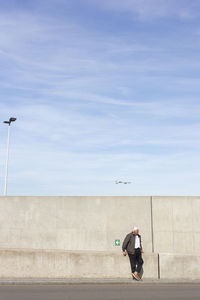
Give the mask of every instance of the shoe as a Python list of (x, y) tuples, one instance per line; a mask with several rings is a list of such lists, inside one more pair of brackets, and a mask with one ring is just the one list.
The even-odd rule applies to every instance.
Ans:
[(139, 273), (136, 272), (132, 273), (132, 275), (134, 278), (135, 279), (138, 281), (142, 280), (141, 279), (138, 274)]
[(135, 280), (137, 279), (135, 278), (132, 272), (132, 279)]

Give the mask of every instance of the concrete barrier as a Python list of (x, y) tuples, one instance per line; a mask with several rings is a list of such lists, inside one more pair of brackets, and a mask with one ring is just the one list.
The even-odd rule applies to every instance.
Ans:
[(155, 252), (160, 253), (164, 252), (165, 253), (190, 254), (200, 254), (200, 220), (199, 216), (200, 208), (200, 197), (165, 197), (153, 197), (153, 224), (154, 246)]
[(0, 276), (7, 277), (64, 277), (68, 278), (75, 277), (117, 277), (126, 278), (130, 273), (129, 260), (121, 256), (121, 245), (126, 234), (130, 232), (135, 224), (140, 227), (145, 253), (145, 278), (158, 278), (158, 269), (157, 254), (149, 253), (154, 249), (154, 253), (159, 253), (160, 261), (160, 272), (161, 278), (187, 278), (186, 273), (195, 279), (200, 279), (200, 274), (197, 267), (200, 262), (200, 220), (199, 216), (200, 206), (200, 197), (98, 197), (72, 197), (68, 196), (56, 197), (0, 197), (0, 224)]
[[(129, 259), (128, 257), (123, 257), (121, 253), (117, 253), (113, 251), (106, 252), (102, 251), (73, 251), (45, 250), (7, 249), (0, 249), (0, 278), (131, 278), (131, 273)], [(158, 279), (158, 255), (150, 253), (144, 254), (144, 278)]]
[(127, 233), (131, 232), (134, 225), (140, 226), (143, 239), (143, 245), (146, 252), (151, 252), (152, 248), (151, 231), (150, 197), (64, 197), (35, 197), (0, 197), (0, 221), (1, 225), (0, 230), (0, 248), (20, 248), (43, 249), (83, 250), (94, 251), (118, 251), (121, 246), (115, 246), (115, 240), (120, 240), (121, 244)]
[(191, 280), (200, 279), (200, 255), (185, 255), (177, 254), (161, 253), (160, 255), (159, 253), (160, 271), (160, 278), (163, 279), (186, 279)]

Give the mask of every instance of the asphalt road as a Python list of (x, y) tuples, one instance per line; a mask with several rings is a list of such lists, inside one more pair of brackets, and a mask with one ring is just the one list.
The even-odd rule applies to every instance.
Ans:
[(157, 300), (155, 299), (162, 300), (169, 299), (174, 300), (178, 299), (183, 300), (187, 299), (196, 300), (200, 300), (200, 284), (153, 284), (132, 285), (128, 284), (74, 284), (70, 285), (4, 285), (0, 286), (0, 300), (34, 300), (38, 299), (45, 300), (99, 300), (127, 300), (131, 299), (144, 300), (148, 299)]

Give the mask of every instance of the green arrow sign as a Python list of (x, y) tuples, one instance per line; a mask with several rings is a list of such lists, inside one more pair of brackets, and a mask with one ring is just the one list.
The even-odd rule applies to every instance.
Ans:
[(115, 246), (120, 246), (120, 241), (121, 240), (117, 239), (115, 241)]

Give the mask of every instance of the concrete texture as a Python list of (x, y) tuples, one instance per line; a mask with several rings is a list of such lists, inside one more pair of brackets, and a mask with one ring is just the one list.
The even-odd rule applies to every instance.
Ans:
[[(121, 253), (117, 253), (114, 251), (107, 252), (87, 251), (74, 251), (44, 250), (6, 249), (0, 249), (0, 278), (76, 278), (131, 278), (131, 271), (128, 257), (123, 257)], [(150, 253), (144, 255), (145, 266), (143, 278), (153, 279), (158, 278), (158, 255)]]
[[(131, 231), (134, 225), (138, 226), (142, 235), (145, 253), (145, 277), (158, 279), (157, 254), (151, 254), (152, 249), (160, 255), (160, 271), (161, 279), (170, 278), (171, 274), (169, 268), (172, 268), (174, 279), (185, 278), (186, 270), (195, 279), (200, 279), (200, 274), (197, 267), (200, 262), (199, 258), (200, 252), (200, 220), (199, 216), (200, 206), (200, 197), (93, 197), (72, 197), (68, 196), (56, 197), (0, 197), (0, 224), (0, 277), (26, 277), (33, 276), (55, 278), (60, 277), (71, 278), (75, 277), (92, 278), (117, 277), (128, 278), (130, 271), (128, 259), (121, 256), (121, 246), (125, 235)], [(115, 240), (120, 240), (120, 246), (115, 246)]]
[(154, 246), (155, 252), (173, 253), (182, 254), (200, 254), (200, 220), (199, 216), (200, 208), (200, 197), (153, 197), (153, 206), (154, 242)]
[[(151, 204), (150, 197), (58, 197), (34, 197), (0, 197), (0, 208), (1, 210), (0, 221), (2, 225), (0, 229), (0, 248), (20, 248), (43, 249), (81, 250), (108, 251), (118, 251), (118, 247), (115, 246), (115, 239), (120, 239), (121, 243), (127, 233), (131, 231), (134, 225), (140, 226), (145, 252), (152, 252), (151, 210)], [(167, 253), (200, 254), (200, 220), (199, 216), (200, 206), (200, 197), (153, 197), (152, 202), (153, 206), (152, 211), (154, 243), (154, 250), (156, 253), (163, 252)]]
[(160, 267), (160, 277), (163, 279), (186, 279), (191, 280), (200, 279), (200, 255), (188, 255), (161, 253), (160, 255), (159, 253)]
[(9, 285), (25, 285), (80, 285), (97, 285), (95, 284), (102, 285), (112, 285), (110, 284), (117, 285), (123, 284), (130, 285), (175, 285), (180, 284), (184, 285), (186, 284), (195, 285), (199, 285), (200, 287), (200, 280), (198, 279), (151, 279), (145, 278), (140, 281), (133, 280), (131, 277), (127, 278), (110, 278), (112, 277), (106, 278), (80, 278), (76, 277), (78, 278), (0, 278), (0, 286)]
[(0, 222), (2, 225), (0, 228), (0, 248), (20, 248), (43, 249), (83, 250), (106, 251), (119, 251), (119, 247), (115, 247), (115, 239), (120, 239), (121, 243), (127, 233), (130, 233), (135, 224), (141, 228), (145, 252), (151, 252), (152, 247), (151, 242), (151, 226), (150, 203), (150, 197), (0, 197)]

